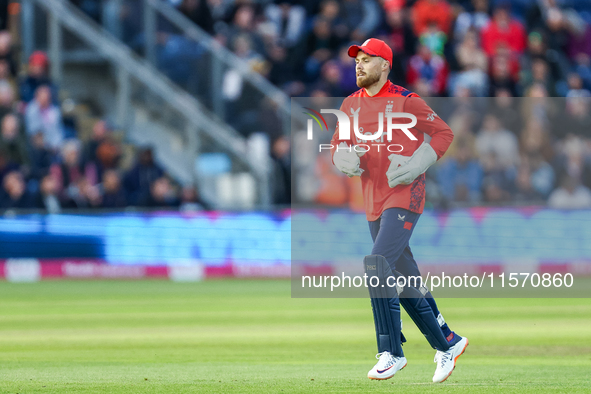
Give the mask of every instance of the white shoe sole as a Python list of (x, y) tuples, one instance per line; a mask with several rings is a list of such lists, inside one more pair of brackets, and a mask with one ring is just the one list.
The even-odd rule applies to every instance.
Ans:
[(407, 361), (405, 361), (404, 365), (398, 369), (395, 370), (392, 374), (388, 376), (378, 377), (373, 377), (368, 375), (368, 378), (372, 380), (386, 380), (392, 378), (396, 373), (397, 372), (403, 369), (407, 366)]
[(466, 343), (465, 344), (461, 350), (461, 352), (454, 357), (453, 360), (453, 367), (451, 371), (443, 379), (439, 381), (434, 381), (434, 383), (441, 383), (445, 381), (453, 372), (455, 368), (457, 359), (463, 354), (467, 347), (469, 343), (468, 338), (464, 338), (466, 339)]

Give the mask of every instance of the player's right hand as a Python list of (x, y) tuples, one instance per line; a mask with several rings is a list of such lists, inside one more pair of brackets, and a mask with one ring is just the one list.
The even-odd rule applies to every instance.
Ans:
[(345, 174), (350, 177), (356, 176), (360, 176), (363, 171), (360, 167), (360, 160), (358, 155), (353, 148), (348, 146), (346, 143), (342, 142), (337, 148), (333, 156), (333, 160), (335, 165), (339, 170)]

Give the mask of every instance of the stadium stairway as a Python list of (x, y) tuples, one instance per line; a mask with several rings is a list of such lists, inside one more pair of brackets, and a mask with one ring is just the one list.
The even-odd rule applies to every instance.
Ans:
[[(195, 98), (176, 86), (164, 75), (71, 4), (64, 0), (23, 0), (23, 27), (27, 20), (44, 21), (35, 25), (48, 28), (47, 43), (34, 41), (35, 33), (23, 32), (23, 47), (25, 53), (38, 49), (47, 50), (52, 62), (52, 76), (69, 98), (90, 108), (91, 115), (105, 117), (115, 120), (116, 128), (125, 131), (125, 143), (141, 146), (149, 145), (153, 147), (158, 161), (180, 184), (196, 183), (205, 199), (214, 203), (215, 208), (229, 208), (215, 202), (221, 201), (218, 197), (219, 183), (227, 185), (227, 174), (221, 174), (219, 179), (200, 180), (196, 168), (197, 158), (201, 152), (218, 152), (228, 155), (232, 162), (231, 172), (238, 177), (250, 176), (257, 188), (252, 206), (269, 207), (270, 200), (268, 171), (262, 163), (252, 162), (246, 154), (248, 141), (207, 109)], [(243, 191), (238, 188), (232, 193), (252, 195), (252, 190)], [(83, 52), (84, 56), (73, 56), (77, 53)]]

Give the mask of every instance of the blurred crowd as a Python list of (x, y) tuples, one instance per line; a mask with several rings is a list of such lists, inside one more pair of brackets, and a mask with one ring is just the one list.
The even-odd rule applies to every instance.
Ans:
[(23, 70), (18, 70), (13, 49), (11, 33), (3, 29), (0, 33), (0, 210), (15, 209), (41, 209), (51, 213), (56, 213), (68, 208), (94, 208), (119, 209), (130, 206), (149, 208), (202, 209), (204, 204), (199, 200), (196, 189), (191, 186), (181, 187), (173, 182), (164, 169), (156, 163), (151, 147), (132, 147), (130, 165), (124, 166), (125, 145), (121, 136), (107, 120), (95, 120), (87, 139), (81, 138), (76, 116), (73, 115), (71, 99), (59, 102), (59, 89), (50, 78), (48, 57), (43, 51), (37, 51), (32, 54)]
[[(591, 90), (591, 2), (571, 0), (325, 0), (321, 1), (303, 0), (163, 0), (176, 7), (199, 26), (291, 96), (310, 96), (324, 94), (333, 97), (346, 96), (356, 90), (352, 61), (345, 53), (351, 43), (359, 44), (369, 37), (378, 37), (389, 43), (395, 54), (390, 78), (393, 82), (407, 87), (423, 96), (454, 96), (467, 94), (473, 96), (495, 96), (498, 90), (508, 89), (513, 96), (526, 96), (534, 83), (541, 83), (549, 96), (566, 96), (578, 84)], [(576, 73), (581, 81), (570, 81)]]
[[(388, 42), (394, 52), (390, 80), (425, 97), (493, 97), (497, 108), (517, 97), (567, 97), (561, 112), (567, 121), (583, 125), (588, 123), (591, 85), (591, 2), (571, 0), (178, 0), (163, 0), (175, 7), (227, 48), (291, 97), (345, 97), (356, 90), (353, 60), (346, 54), (348, 45), (361, 43), (371, 36)], [(437, 207), (451, 204), (514, 203), (522, 201), (542, 201), (554, 206), (591, 206), (589, 169), (591, 160), (590, 129), (583, 127), (572, 133), (552, 117), (544, 117), (535, 109), (508, 125), (506, 112), (477, 116), (473, 110), (450, 119), (456, 138), (446, 158), (429, 172), (429, 202)], [(277, 133), (278, 118), (271, 102), (259, 102), (240, 87), (242, 82), (231, 72), (227, 72), (220, 88), (231, 114), (244, 113), (256, 102), (258, 115), (248, 117), (234, 116), (229, 120), (235, 128), (246, 136), (255, 131), (265, 131), (282, 154), (281, 163), (290, 163), (285, 139)], [(343, 186), (319, 187), (314, 201), (336, 205), (354, 199), (357, 194)], [(334, 167), (321, 165), (317, 179), (330, 178)], [(169, 48), (188, 48), (167, 35)], [(522, 112), (510, 105), (503, 110)], [(331, 198), (323, 190), (331, 190)], [(90, 5), (91, 0), (79, 1)]]
[(446, 157), (427, 172), (429, 182), (427, 191), (430, 203), (437, 207), (447, 207), (459, 204), (467, 205), (546, 204), (554, 208), (591, 208), (591, 198), (591, 101), (590, 97), (549, 98), (540, 96), (528, 98), (514, 98), (507, 95), (488, 99), (456, 98), (455, 109), (448, 119), (456, 137)]

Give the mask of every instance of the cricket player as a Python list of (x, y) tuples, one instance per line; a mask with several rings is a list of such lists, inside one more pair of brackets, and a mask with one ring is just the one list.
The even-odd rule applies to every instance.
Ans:
[[(453, 133), (447, 124), (415, 93), (392, 83), (388, 78), (392, 62), (392, 50), (385, 42), (371, 37), (361, 45), (352, 45), (347, 53), (355, 59), (356, 82), (360, 89), (345, 99), (340, 109), (351, 118), (351, 129), (357, 126), (364, 139), (351, 132), (349, 139), (339, 139), (339, 123), (331, 141), (334, 166), (350, 177), (360, 176), (367, 219), (374, 244), (371, 255), (365, 257), (364, 264), (368, 277), (377, 276), (383, 279), (388, 276), (399, 277), (419, 276), (420, 272), (409, 246), (409, 241), (425, 203), (425, 171), (445, 153), (453, 139)], [(402, 350), (402, 344), (405, 340), (401, 332), (400, 303), (435, 350), (436, 369), (432, 382), (443, 382), (451, 375), (457, 359), (468, 346), (468, 339), (451, 331), (425, 285), (415, 284), (401, 288), (369, 288), (378, 345), (378, 363), (367, 373), (370, 379), (388, 379), (408, 364)], [(387, 122), (402, 123), (378, 114), (378, 112), (394, 115), (411, 114), (417, 118), (413, 127), (392, 130), (391, 137), (386, 134)], [(370, 139), (377, 130), (384, 130), (380, 139)], [(425, 142), (425, 133), (430, 137), (430, 143)], [(408, 117), (406, 123), (413, 122)]]

